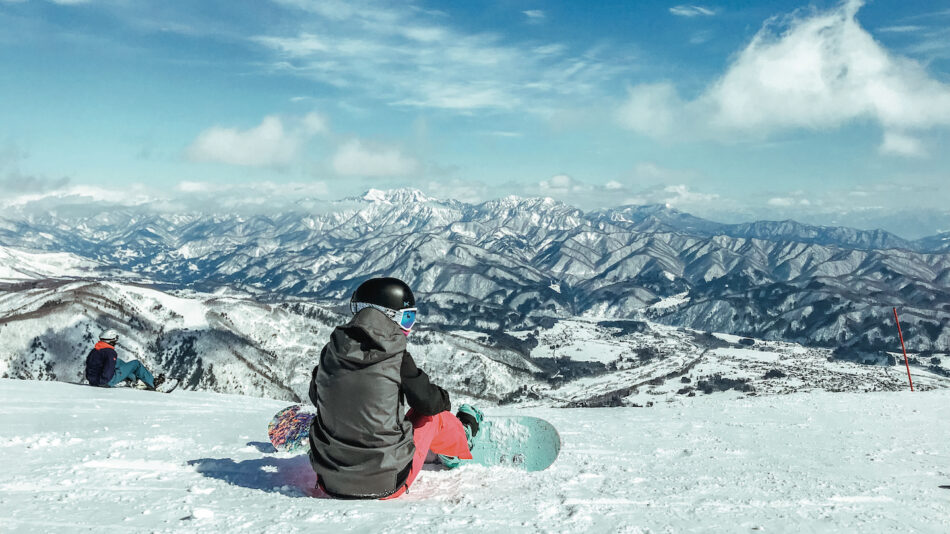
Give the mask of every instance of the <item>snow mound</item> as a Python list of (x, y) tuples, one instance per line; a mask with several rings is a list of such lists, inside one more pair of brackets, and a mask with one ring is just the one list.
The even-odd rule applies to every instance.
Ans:
[(491, 409), (485, 415), (533, 415), (549, 420), (559, 429), (564, 445), (554, 466), (538, 474), (470, 465), (453, 471), (425, 470), (407, 495), (393, 501), (341, 501), (319, 498), (307, 457), (274, 452), (266, 436), (267, 421), (287, 402), (182, 390), (168, 395), (130, 389), (106, 389), (52, 382), (0, 380), (0, 462), (5, 467), (0, 482), (0, 529), (4, 532), (76, 531), (83, 530), (238, 532), (310, 532), (327, 530), (369, 532), (612, 532), (805, 531), (942, 532), (950, 521), (943, 484), (950, 484), (950, 391), (853, 394), (812, 393), (763, 398), (710, 397), (690, 404), (663, 404), (653, 408), (553, 409)]

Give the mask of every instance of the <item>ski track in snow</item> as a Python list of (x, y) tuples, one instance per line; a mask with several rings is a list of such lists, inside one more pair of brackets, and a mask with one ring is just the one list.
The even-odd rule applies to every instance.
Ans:
[(337, 501), (314, 496), (314, 476), (306, 457), (273, 452), (266, 435), (267, 421), (287, 402), (182, 390), (166, 395), (130, 389), (101, 389), (63, 383), (0, 379), (0, 532), (122, 531), (127, 532), (307, 532), (342, 529), (365, 532), (734, 532), (757, 530), (788, 532), (945, 532), (950, 522), (950, 493), (937, 487), (950, 481), (950, 391), (883, 393), (814, 393), (748, 398), (717, 394), (648, 408), (555, 409), (551, 408), (488, 408), (487, 415), (537, 415), (552, 422), (560, 431), (564, 445), (558, 461), (546, 471), (530, 474), (507, 469), (471, 466), (452, 471), (426, 470), (405, 497), (390, 501)]

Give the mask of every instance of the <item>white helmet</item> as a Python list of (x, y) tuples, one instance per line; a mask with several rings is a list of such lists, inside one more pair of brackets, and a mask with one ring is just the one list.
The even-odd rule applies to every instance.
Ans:
[(119, 335), (117, 331), (113, 329), (110, 329), (103, 331), (99, 338), (101, 341), (110, 342), (114, 343), (118, 341)]

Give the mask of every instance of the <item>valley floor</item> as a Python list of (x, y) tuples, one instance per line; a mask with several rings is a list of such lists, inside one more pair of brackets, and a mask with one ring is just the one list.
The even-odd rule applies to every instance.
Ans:
[(126, 389), (107, 390), (69, 384), (0, 379), (0, 532), (81, 531), (313, 532), (327, 529), (372, 532), (528, 532), (739, 532), (749, 530), (788, 532), (945, 532), (950, 522), (950, 491), (937, 486), (950, 483), (950, 390), (886, 393), (806, 393), (778, 396), (741, 397), (731, 392), (698, 397), (648, 408), (488, 408), (486, 413), (535, 415), (550, 420), (560, 431), (564, 445), (559, 460), (548, 470), (534, 474), (476, 467), (423, 473), (407, 496), (394, 501), (337, 501), (311, 497), (314, 478), (306, 457), (272, 453), (265, 430), (270, 417), (287, 402), (181, 390), (169, 395)]

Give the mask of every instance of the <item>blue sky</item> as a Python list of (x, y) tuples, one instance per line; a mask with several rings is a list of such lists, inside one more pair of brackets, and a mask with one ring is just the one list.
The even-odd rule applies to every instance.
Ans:
[[(722, 219), (792, 217), (826, 223), (847, 222), (846, 214), (888, 211), (947, 213), (950, 109), (950, 4), (944, 1), (682, 2), (554, 2), (507, 0), (476, 2), (401, 2), (286, 0), (259, 1), (0, 0), (0, 188), (7, 200), (77, 195), (146, 199), (153, 196), (247, 197), (253, 190), (285, 200), (300, 196), (337, 199), (371, 188), (414, 187), (436, 196), (475, 201), (510, 194), (552, 196), (586, 208), (655, 201)], [(933, 218), (905, 223), (902, 232), (924, 234), (943, 229)]]

